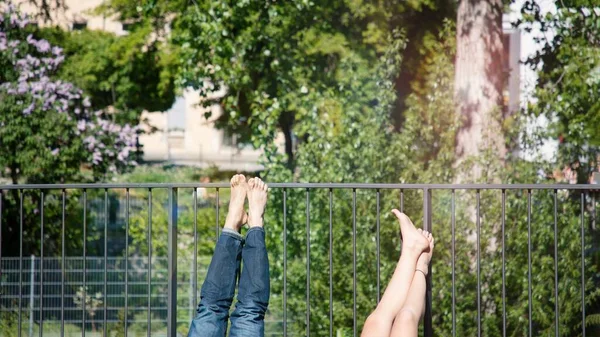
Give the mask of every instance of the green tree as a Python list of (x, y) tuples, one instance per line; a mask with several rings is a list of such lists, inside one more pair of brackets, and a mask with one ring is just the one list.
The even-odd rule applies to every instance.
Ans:
[[(121, 0), (113, 0), (97, 8), (99, 13), (118, 16), (123, 20), (133, 20), (141, 26), (152, 26), (156, 35), (165, 36), (165, 25), (171, 28), (171, 44), (181, 47), (181, 58), (188, 61), (182, 63), (181, 85), (199, 89), (205, 105), (220, 104), (224, 113), (219, 116), (206, 115), (207, 119), (215, 116), (217, 126), (236, 136), (240, 144), (252, 143), (253, 135), (261, 133), (261, 121), (255, 115), (257, 101), (276, 100), (279, 108), (272, 112), (277, 118), (277, 128), (284, 135), (288, 167), (294, 166), (296, 144), (305, 140), (295, 134), (295, 121), (304, 117), (302, 107), (309, 91), (334, 89), (338, 84), (340, 61), (351, 52), (372, 64), (386, 50), (385, 37), (397, 28), (404, 28), (413, 43), (400, 52), (411, 64), (400, 73), (393, 75), (399, 95), (397, 102), (398, 107), (404, 106), (404, 99), (412, 89), (410, 83), (419, 81), (420, 61), (428, 49), (423, 47), (441, 28), (443, 18), (454, 17), (455, 3), (446, 0), (395, 2), (339, 0), (313, 2), (295, 1), (264, 3), (253, 1), (232, 2), (228, 1), (202, 1), (189, 3), (178, 1), (144, 1), (137, 3)], [(209, 93), (222, 87), (226, 88), (224, 97), (215, 97)], [(394, 113), (399, 126), (402, 120), (401, 113)]]
[(149, 40), (148, 35), (151, 27), (138, 27), (130, 34), (123, 36), (101, 31), (87, 30), (69, 32), (57, 27), (41, 29), (39, 35), (62, 48), (66, 59), (57, 76), (74, 84), (90, 96), (93, 109), (114, 109), (114, 120), (121, 124), (127, 123), (138, 125), (142, 111), (167, 111), (173, 104), (176, 92), (174, 85), (178, 57), (176, 51), (168, 48), (166, 44), (158, 40)]
[[(554, 1), (556, 14), (543, 14), (537, 1), (526, 1), (522, 8), (523, 19), (517, 23), (520, 28), (529, 31), (537, 27), (542, 31), (538, 40), (541, 47), (539, 51), (527, 60), (527, 64), (535, 70), (538, 76), (538, 84), (533, 93), (533, 99), (524, 111), (529, 120), (543, 120), (547, 122), (545, 127), (538, 127), (528, 137), (528, 146), (534, 150), (549, 139), (558, 140), (558, 149), (556, 157), (547, 162), (540, 162), (538, 167), (548, 176), (561, 180), (563, 175), (555, 173), (566, 168), (576, 173), (577, 183), (589, 183), (591, 173), (599, 171), (600, 145), (597, 130), (600, 125), (598, 103), (600, 58), (598, 58), (598, 26), (600, 14), (594, 1)], [(590, 260), (587, 264), (595, 267), (588, 272), (596, 275), (600, 261), (598, 245), (598, 232), (594, 226), (585, 225), (587, 245), (586, 255)], [(593, 324), (600, 309), (600, 305), (597, 300), (591, 300), (591, 308), (588, 303), (586, 323), (594, 334), (599, 327)], [(597, 282), (591, 285), (592, 289), (598, 287)], [(587, 204), (594, 210), (596, 205), (589, 205), (589, 198)], [(576, 200), (579, 196), (576, 193), (572, 198)], [(573, 307), (574, 312), (581, 308)]]
[[(28, 18), (20, 14), (13, 4), (0, 4), (0, 140), (0, 177), (13, 184), (24, 183), (59, 183), (83, 181), (98, 181), (118, 172), (128, 170), (134, 163), (130, 157), (135, 145), (136, 129), (127, 125), (117, 125), (102, 111), (93, 111), (88, 97), (71, 83), (56, 79), (55, 75), (65, 57), (61, 48), (53, 46), (46, 40), (37, 38)], [(12, 190), (2, 194), (2, 224), (3, 256), (15, 256), (22, 244), (25, 253), (38, 251), (39, 245), (41, 196), (39, 191), (22, 192)], [(61, 224), (61, 194), (48, 191), (45, 221), (50, 224)], [(46, 235), (48, 252), (56, 252), (60, 242), (60, 226), (47, 226)], [(78, 213), (76, 193), (69, 193), (65, 201), (66, 220), (72, 222)], [(69, 248), (80, 247), (77, 240), (70, 240), (66, 244)], [(22, 198), (23, 216), (19, 213)], [(71, 231), (69, 235), (77, 235), (78, 231)], [(23, 243), (18, 239), (22, 233)], [(24, 226), (21, 231), (20, 218)]]
[(590, 173), (599, 171), (600, 139), (597, 131), (600, 127), (600, 62), (598, 42), (600, 35), (598, 27), (600, 14), (592, 1), (554, 1), (557, 11), (556, 15), (542, 15), (541, 10), (536, 1), (526, 1), (523, 7), (523, 20), (519, 23), (523, 29), (531, 30), (534, 25), (538, 26), (544, 34), (540, 41), (542, 47), (539, 52), (526, 61), (532, 68), (538, 70), (539, 83), (534, 93), (535, 101), (527, 108), (527, 113), (534, 117), (543, 116), (549, 123), (548, 127), (540, 131), (539, 138), (559, 140), (558, 154), (556, 161), (557, 166), (566, 165), (578, 172), (578, 183), (587, 183)]
[[(276, 156), (267, 161), (265, 174), (269, 181), (311, 181), (354, 182), (387, 181), (450, 183), (457, 172), (451, 169), (454, 158), (454, 139), (460, 123), (454, 109), (452, 64), (454, 51), (453, 26), (449, 24), (432, 47), (431, 58), (426, 60), (428, 74), (424, 90), (426, 97), (410, 96), (404, 129), (396, 136), (392, 131), (385, 102), (393, 102), (393, 91), (372, 85), (385, 82), (386, 75), (368, 76), (356, 65), (346, 68), (347, 91), (327, 92), (322, 99), (313, 98), (316, 106), (311, 119), (297, 121), (296, 127), (310, 135), (298, 148), (297, 172), (286, 171)], [(501, 247), (502, 240), (500, 191), (485, 191), (480, 194), (481, 220), (479, 256), (475, 240), (478, 230), (471, 211), (476, 202), (476, 191), (456, 191), (455, 196), (455, 226), (456, 328), (459, 335), (477, 334), (477, 285), (481, 286), (480, 320), (483, 333), (490, 336), (502, 336), (502, 250), (506, 255), (506, 285), (507, 335), (520, 336), (528, 332), (528, 242), (527, 193), (508, 192), (506, 198), (505, 247)], [(353, 325), (353, 271), (351, 267), (353, 238), (352, 191), (333, 191), (333, 247), (329, 248), (329, 191), (313, 191), (309, 194), (310, 238), (310, 305), (311, 335), (327, 335), (329, 326), (329, 249), (333, 252), (333, 286), (334, 330), (349, 336)], [(597, 266), (592, 256), (586, 256), (586, 304), (581, 303), (580, 269), (581, 251), (579, 199), (560, 192), (557, 198), (559, 210), (558, 227), (560, 332), (566, 336), (576, 335), (580, 330), (582, 306), (592, 310), (599, 296), (593, 281)], [(534, 193), (532, 225), (532, 280), (533, 336), (553, 333), (554, 302), (553, 288), (548, 285), (554, 274), (553, 200), (551, 193)], [(288, 317), (295, 317), (288, 323), (290, 332), (305, 334), (307, 278), (306, 191), (289, 190), (287, 194)], [(436, 335), (450, 335), (452, 331), (452, 272), (451, 192), (435, 191), (434, 196), (434, 232), (439, 240), (433, 266), (434, 284), (433, 316)], [(375, 229), (376, 221), (376, 192), (359, 192), (356, 196), (357, 325), (360, 330), (365, 317), (374, 308), (377, 296)], [(512, 159), (506, 169), (500, 170), (493, 152), (487, 150), (480, 159), (485, 177), (516, 183), (546, 183), (538, 174), (540, 163)], [(397, 226), (392, 218), (381, 213), (381, 288), (385, 285), (397, 261), (399, 243)], [(280, 228), (269, 230), (270, 253), (273, 260), (273, 294), (281, 294), (283, 254)], [(404, 191), (404, 209), (419, 224), (422, 217), (422, 194), (417, 191)], [(269, 223), (282, 223), (283, 194), (279, 190), (269, 202)], [(385, 212), (398, 205), (398, 191), (380, 191), (380, 209)], [(378, 101), (381, 105), (368, 107), (362, 100), (371, 95), (391, 99)], [(476, 276), (476, 258), (481, 260), (479, 285)], [(274, 295), (272, 305), (281, 305), (281, 295)], [(592, 243), (592, 237), (587, 236), (586, 248)], [(319, 113), (327, 118), (314, 118)]]

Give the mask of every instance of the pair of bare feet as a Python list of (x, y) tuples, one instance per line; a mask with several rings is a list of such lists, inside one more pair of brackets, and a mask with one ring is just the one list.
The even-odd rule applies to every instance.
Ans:
[(393, 209), (392, 212), (399, 220), (403, 243), (402, 248), (402, 254), (408, 253), (409, 254), (420, 254), (415, 268), (426, 274), (428, 273), (428, 267), (432, 257), (434, 246), (434, 238), (430, 232), (415, 227), (409, 217), (402, 213), (396, 209)]
[[(247, 223), (249, 227), (263, 227), (263, 216), (267, 199), (268, 186), (259, 178), (252, 178), (247, 181), (244, 175), (238, 174), (231, 177), (231, 192), (229, 208), (224, 228), (228, 228), (240, 232), (241, 227)], [(248, 212), (245, 211), (244, 206), (246, 197), (248, 200)]]

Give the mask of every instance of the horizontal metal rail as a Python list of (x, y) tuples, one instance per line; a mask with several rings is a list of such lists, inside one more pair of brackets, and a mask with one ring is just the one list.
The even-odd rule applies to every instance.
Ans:
[[(555, 189), (562, 190), (600, 190), (600, 184), (403, 184), (371, 183), (281, 183), (267, 182), (270, 188), (288, 188), (339, 189), (395, 189), (418, 190), (428, 189), (429, 190), (475, 190), (479, 189), (484, 190), (551, 190)], [(0, 190), (37, 189), (138, 189), (204, 188), (226, 188), (230, 187), (230, 183), (115, 183), (99, 184), (88, 183), (84, 184), (12, 184), (0, 185)]]

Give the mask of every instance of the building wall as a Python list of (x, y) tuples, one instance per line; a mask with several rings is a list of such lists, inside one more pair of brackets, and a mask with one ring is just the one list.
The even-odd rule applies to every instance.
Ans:
[(200, 97), (196, 91), (186, 90), (172, 109), (166, 113), (148, 112), (143, 113), (142, 118), (147, 118), (152, 126), (159, 128), (161, 131), (141, 136), (139, 141), (144, 147), (145, 160), (152, 162), (171, 162), (177, 164), (204, 167), (211, 165), (216, 165), (223, 170), (246, 171), (255, 171), (263, 169), (258, 163), (260, 152), (247, 147), (239, 148), (229, 145), (223, 131), (216, 129), (212, 121), (221, 114), (221, 108), (216, 105), (210, 107), (212, 114), (211, 120), (207, 120), (203, 117), (207, 109), (200, 106)]

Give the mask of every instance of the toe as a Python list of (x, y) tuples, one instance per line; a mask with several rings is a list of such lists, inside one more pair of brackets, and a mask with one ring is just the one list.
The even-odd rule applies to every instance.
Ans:
[(255, 186), (256, 182), (256, 180), (255, 180), (256, 178), (252, 178), (248, 180), (248, 186), (249, 184), (250, 188), (253, 188)]
[(412, 223), (406, 214), (403, 213), (396, 209), (393, 209), (392, 212), (398, 219), (401, 224), (404, 224), (409, 223), (407, 224), (412, 224)]
[(231, 178), (230, 183), (232, 187), (236, 185), (237, 185), (237, 177), (238, 179), (237, 175), (235, 175)]

